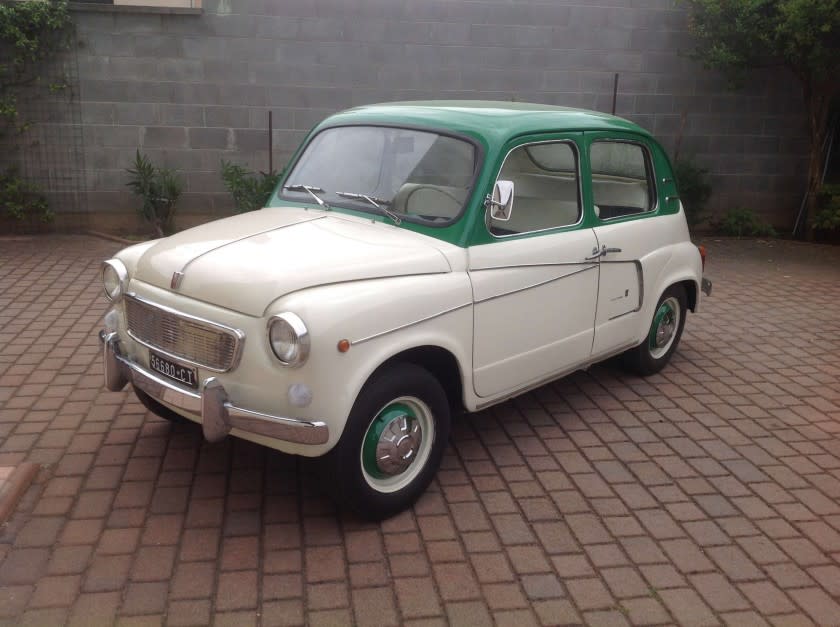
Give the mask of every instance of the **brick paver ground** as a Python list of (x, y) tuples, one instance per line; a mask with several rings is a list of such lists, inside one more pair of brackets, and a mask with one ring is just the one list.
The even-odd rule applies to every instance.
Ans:
[(147, 413), (129, 392), (103, 391), (97, 332), (104, 309), (98, 263), (120, 246), (81, 237), (0, 238), (0, 467), (33, 460), (45, 466), (0, 537), (0, 613), (8, 624), (220, 625), (557, 624), (840, 624), (840, 249), (791, 243), (709, 240), (709, 275), (715, 280), (715, 293), (688, 322), (679, 352), (664, 373), (642, 381), (604, 364), (457, 422), (439, 477), (413, 510), (377, 525), (335, 512), (300, 461), (234, 439), (208, 446), (194, 427), (175, 427)]

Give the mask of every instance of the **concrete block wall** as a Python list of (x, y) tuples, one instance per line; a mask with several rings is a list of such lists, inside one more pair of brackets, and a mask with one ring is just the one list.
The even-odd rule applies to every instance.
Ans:
[(187, 186), (180, 209), (183, 223), (229, 212), (232, 206), (219, 177), (220, 159), (231, 160), (256, 170), (267, 170), (267, 111), (274, 111), (274, 165), (281, 168), (310, 127), (334, 111), (360, 104), (394, 100), (437, 98), (515, 99), (610, 111), (614, 71), (621, 73), (617, 113), (650, 129), (670, 151), (682, 131), (681, 151), (711, 170), (715, 192), (712, 204), (719, 210), (734, 206), (750, 207), (778, 226), (790, 225), (803, 188), (807, 145), (804, 114), (794, 78), (781, 74), (755, 76), (744, 90), (732, 93), (721, 78), (704, 70), (682, 54), (691, 48), (684, 11), (671, 0), (604, 0), (596, 6), (582, 0), (205, 0), (201, 15), (118, 12), (78, 12), (78, 60), (88, 207), (103, 224), (132, 214), (135, 203), (125, 190), (126, 172), (138, 147), (157, 162), (180, 170)]

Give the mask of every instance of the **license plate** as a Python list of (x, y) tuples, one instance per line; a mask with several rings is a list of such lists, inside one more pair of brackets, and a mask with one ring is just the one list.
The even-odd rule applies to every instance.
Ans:
[(151, 369), (169, 378), (192, 388), (198, 388), (196, 369), (183, 366), (150, 351), (149, 365)]

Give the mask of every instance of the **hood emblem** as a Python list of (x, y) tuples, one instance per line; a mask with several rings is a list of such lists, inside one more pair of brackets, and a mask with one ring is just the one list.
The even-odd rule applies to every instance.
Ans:
[(171, 289), (175, 290), (179, 288), (181, 282), (184, 275), (184, 273), (180, 271), (175, 271), (172, 276), (170, 284)]

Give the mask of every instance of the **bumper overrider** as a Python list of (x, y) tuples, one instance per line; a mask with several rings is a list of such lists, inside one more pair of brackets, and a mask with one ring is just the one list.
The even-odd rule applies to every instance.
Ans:
[(103, 354), (105, 387), (112, 391), (120, 391), (129, 382), (159, 402), (186, 413), (200, 416), (204, 436), (210, 443), (226, 438), (232, 427), (245, 432), (293, 443), (315, 445), (327, 443), (330, 430), (325, 422), (304, 420), (272, 415), (235, 406), (229, 401), (223, 385), (213, 376), (203, 381), (198, 392), (186, 390), (168, 381), (121, 354), (119, 347), (120, 343), (117, 332), (107, 332), (103, 330), (98, 334), (103, 345)]

